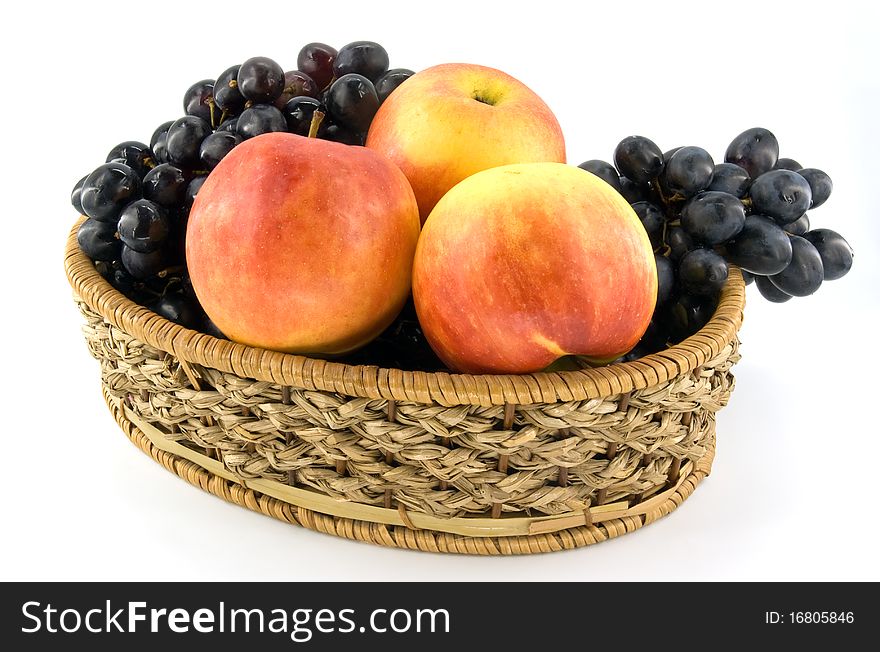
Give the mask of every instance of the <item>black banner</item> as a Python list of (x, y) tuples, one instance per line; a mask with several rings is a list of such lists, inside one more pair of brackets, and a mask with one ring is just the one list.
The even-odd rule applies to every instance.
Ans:
[(12, 649), (65, 649), (82, 644), (90, 650), (116, 650), (131, 641), (162, 645), (162, 651), (192, 649), (208, 645), (213, 649), (239, 649), (243, 643), (269, 644), (274, 649), (338, 649), (343, 646), (366, 646), (370, 649), (432, 650), (464, 645), (537, 651), (575, 641), (587, 646), (603, 642), (630, 649), (659, 644), (712, 649), (719, 644), (800, 641), (841, 645), (880, 632), (875, 585), (825, 583), (780, 584), (570, 583), (265, 583), (15, 583), (4, 584), (0, 603), (1, 641), (17, 643)]

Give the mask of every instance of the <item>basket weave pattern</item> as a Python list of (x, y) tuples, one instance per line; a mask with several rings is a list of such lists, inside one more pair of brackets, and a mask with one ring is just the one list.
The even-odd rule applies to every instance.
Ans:
[[(67, 271), (85, 322), (84, 333), (91, 354), (100, 362), (102, 383), (112, 411), (131, 437), (159, 461), (159, 455), (128, 421), (147, 423), (168, 439), (219, 462), (244, 487), (249, 479), (266, 480), (315, 492), (342, 502), (399, 511), (409, 526), (409, 516), (504, 518), (586, 512), (586, 526), (541, 536), (541, 550), (584, 545), (610, 537), (620, 529), (606, 523), (602, 531), (590, 523), (589, 508), (614, 503), (637, 505), (681, 482), (679, 474), (688, 462), (695, 478), (654, 510), (622, 528), (627, 532), (672, 510), (707, 472), (714, 452), (715, 412), (726, 405), (735, 384), (730, 369), (739, 358), (736, 332), (742, 320), (743, 283), (735, 269), (711, 323), (683, 344), (636, 362), (583, 371), (510, 376), (473, 376), (355, 367), (254, 349), (184, 329), (127, 300), (102, 279), (71, 237), (66, 256)], [(349, 524), (342, 535), (396, 546), (384, 526), (318, 514), (294, 517), (289, 505), (287, 520), (334, 532), (346, 521), (367, 529), (355, 537)], [(452, 534), (420, 533), (418, 549), (446, 549), (463, 552), (502, 552), (513, 545), (499, 537), (465, 545), (437, 543)], [(166, 467), (197, 474), (206, 472), (191, 463), (167, 462)], [(281, 502), (261, 511), (280, 517), (285, 508)], [(235, 480), (217, 494), (231, 500)]]
[(133, 412), (168, 434), (169, 439), (185, 442), (222, 461), (231, 472), (243, 478), (260, 477), (310, 487), (338, 499), (388, 507), (402, 503), (406, 509), (440, 516), (488, 515), (499, 503), (503, 512), (565, 513), (595, 503), (600, 490), (608, 502), (639, 496), (647, 497), (668, 484), (673, 463), (702, 458), (714, 433), (715, 412), (726, 404), (734, 383), (729, 371), (736, 357), (734, 343), (693, 373), (629, 394), (567, 402), (516, 406), (511, 423), (505, 425), (505, 406), (447, 406), (394, 401), (394, 416), (389, 420), (389, 400), (352, 397), (335, 393), (290, 389), (193, 364), (191, 368), (205, 389), (194, 389), (175, 356), (146, 345), (109, 324), (81, 303), (88, 326), (84, 329), (91, 353), (101, 362), (102, 380), (111, 396), (124, 400)]

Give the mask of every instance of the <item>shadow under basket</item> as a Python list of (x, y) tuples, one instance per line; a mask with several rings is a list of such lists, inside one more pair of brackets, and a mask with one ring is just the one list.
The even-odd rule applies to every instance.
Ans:
[(729, 369), (739, 359), (737, 334), (743, 315), (745, 287), (739, 270), (732, 268), (715, 314), (702, 330), (678, 345), (635, 361), (586, 370), (518, 375), (475, 375), (417, 372), (336, 363), (245, 346), (181, 327), (126, 298), (107, 283), (76, 244), (76, 223), (67, 241), (64, 266), (86, 324), (83, 331), (91, 354), (100, 362), (104, 397), (115, 419), (132, 442), (177, 476), (228, 501), (287, 522), (334, 535), (387, 546), (437, 552), (507, 554), (546, 552), (585, 546), (633, 531), (675, 510), (710, 471), (715, 449), (715, 413), (727, 403), (735, 382)]

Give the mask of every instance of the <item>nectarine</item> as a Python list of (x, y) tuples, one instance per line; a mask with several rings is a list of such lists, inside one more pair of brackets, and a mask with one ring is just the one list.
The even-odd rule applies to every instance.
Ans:
[(632, 349), (645, 331), (652, 316), (657, 294), (657, 273), (650, 240), (629, 203), (610, 186), (588, 171), (558, 163), (534, 163), (498, 167), (474, 174), (452, 188), (438, 203), (424, 224), (414, 260), (413, 291), (418, 316), (426, 337), (438, 356), (452, 369), (472, 373), (526, 373), (541, 370), (566, 354), (578, 354), (600, 362), (614, 359)]
[(231, 340), (255, 346), (297, 353), (338, 354), (357, 348), (378, 335), (397, 315), (410, 292), (412, 262), (420, 226), (416, 201), (406, 178), (392, 163), (371, 150), (284, 133), (270, 133), (247, 140), (229, 153), (208, 176), (194, 202), (187, 227), (186, 258), (193, 287), (208, 316)]

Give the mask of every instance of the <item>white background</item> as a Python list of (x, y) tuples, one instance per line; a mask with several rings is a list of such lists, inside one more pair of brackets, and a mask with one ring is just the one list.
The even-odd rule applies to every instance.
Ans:
[[(20, 3), (4, 16), (0, 154), (4, 225), (2, 233), (3, 341), (0, 579), (562, 580), (815, 579), (880, 580), (875, 506), (880, 464), (877, 441), (878, 299), (878, 81), (877, 10), (862, 2), (600, 2), (382, 2), (124, 3), (116, 1), (45, 6)], [(223, 502), (178, 480), (132, 446), (118, 429), (101, 400), (97, 363), (87, 354), (62, 266), (63, 241), (75, 217), (68, 192), (119, 140), (148, 140), (155, 126), (182, 113), (181, 97), (188, 85), (254, 55), (269, 55), (291, 70), (300, 46), (315, 39), (340, 46), (358, 38), (383, 42), (395, 67), (419, 68), (460, 60), (499, 67), (530, 85), (555, 111), (566, 135), (570, 163), (610, 157), (617, 141), (630, 134), (648, 135), (663, 148), (699, 144), (721, 159), (728, 140), (746, 128), (763, 125), (776, 133), (784, 155), (827, 171), (836, 185), (830, 201), (811, 215), (813, 224), (840, 230), (856, 248), (856, 265), (848, 278), (824, 285), (814, 297), (771, 306), (750, 287), (735, 394), (718, 420), (718, 449), (713, 474), (677, 512), (637, 533), (586, 549), (540, 556), (489, 558), (432, 555), (359, 544), (296, 528)]]

